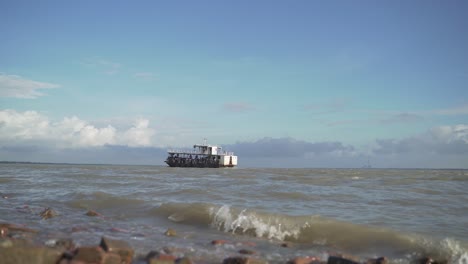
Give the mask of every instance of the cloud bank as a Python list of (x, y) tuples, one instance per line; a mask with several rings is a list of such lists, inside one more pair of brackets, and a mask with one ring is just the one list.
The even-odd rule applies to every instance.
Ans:
[(453, 155), (468, 155), (468, 125), (460, 124), (461, 125), (435, 127), (423, 134), (401, 139), (380, 139), (376, 140), (377, 145), (375, 149), (373, 150), (375, 154), (394, 155), (410, 153), (418, 153), (422, 155), (426, 154)]
[(107, 145), (121, 145), (133, 147), (152, 145), (152, 138), (155, 133), (153, 129), (149, 127), (149, 121), (145, 119), (136, 120), (133, 126), (126, 130), (120, 131), (110, 125), (103, 127), (97, 127), (82, 120), (75, 116), (71, 117), (66, 117), (62, 120), (58, 122), (52, 122), (45, 116), (35, 111), (17, 112), (13, 110), (4, 110), (0, 112), (0, 144), (4, 146), (19, 145), (54, 146), (60, 148), (74, 148), (95, 147)]
[(226, 148), (231, 149), (242, 156), (249, 157), (302, 157), (314, 155), (352, 156), (356, 154), (356, 150), (355, 147), (338, 142), (319, 142), (313, 143), (300, 140), (296, 140), (292, 138), (269, 138), (267, 137), (253, 142), (238, 142), (235, 144), (227, 146)]
[(32, 99), (45, 95), (38, 90), (45, 89), (49, 89), (61, 87), (59, 85), (50, 83), (35, 81), (26, 79), (16, 75), (8, 75), (0, 73), (0, 97), (19, 98)]
[[(14, 110), (0, 110), (0, 160), (81, 163), (149, 164), (164, 165), (166, 149), (161, 147), (169, 144), (164, 138), (165, 131), (155, 131), (146, 118), (137, 119), (133, 124), (118, 128), (110, 124), (97, 126), (73, 116), (54, 122), (44, 115), (35, 111), (18, 112)], [(225, 150), (234, 151), (239, 157), (240, 167), (309, 167), (358, 168), (366, 164), (369, 157), (374, 167), (425, 168), (468, 168), (468, 124), (458, 124), (458, 125), (434, 127), (425, 132), (404, 138), (370, 139), (369, 144), (366, 148), (351, 145), (337, 141), (309, 142), (292, 138), (273, 138), (267, 137), (252, 141), (237, 142), (233, 144), (222, 145)]]

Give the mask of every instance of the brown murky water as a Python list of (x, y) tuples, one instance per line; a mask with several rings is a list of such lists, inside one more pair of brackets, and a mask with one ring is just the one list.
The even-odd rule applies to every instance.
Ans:
[[(102, 235), (125, 239), (140, 253), (167, 246), (189, 249), (194, 256), (215, 262), (236, 252), (240, 245), (251, 245), (259, 257), (281, 264), (295, 256), (315, 255), (325, 258), (330, 251), (350, 253), (365, 258), (385, 255), (394, 263), (408, 263), (417, 256), (428, 255), (448, 259), (453, 263), (468, 263), (468, 170), (322, 169), (220, 169), (174, 168), (150, 166), (72, 165), (26, 164), (0, 164), (0, 194), (5, 197), (0, 200), (0, 221), (22, 224), (41, 230), (38, 239), (46, 240), (62, 237), (72, 237), (78, 244), (97, 243)], [(52, 207), (60, 215), (43, 221), (37, 214), (46, 207)], [(227, 245), (214, 247), (209, 242), (215, 239), (225, 239), (233, 242)], [(172, 238), (162, 235), (168, 227), (177, 230), (179, 236)], [(92, 218), (84, 214), (91, 208), (104, 216)], [(278, 247), (284, 240), (292, 244), (289, 248)]]

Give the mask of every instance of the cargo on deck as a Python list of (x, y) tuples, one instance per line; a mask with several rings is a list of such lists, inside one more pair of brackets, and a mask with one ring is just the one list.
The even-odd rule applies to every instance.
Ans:
[(165, 162), (171, 167), (189, 167), (212, 168), (229, 167), (233, 167), (237, 166), (238, 157), (232, 152), (223, 151), (221, 147), (214, 145), (208, 145), (205, 140), (205, 144), (196, 144), (193, 146), (193, 150), (168, 150), (168, 156)]

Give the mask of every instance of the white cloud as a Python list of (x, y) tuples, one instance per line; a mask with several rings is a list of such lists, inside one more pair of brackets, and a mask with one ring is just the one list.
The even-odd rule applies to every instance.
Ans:
[(129, 129), (123, 133), (122, 142), (123, 142), (128, 146), (150, 146), (152, 142), (151, 141), (152, 137), (155, 133), (153, 129), (149, 128), (149, 121), (145, 119), (140, 119), (135, 122), (134, 126)]
[(35, 81), (26, 79), (16, 75), (8, 75), (0, 73), (0, 97), (25, 98), (33, 99), (45, 95), (37, 90), (44, 89), (48, 89), (61, 87), (59, 85), (50, 83)]
[(352, 146), (343, 144), (342, 142), (329, 142), (325, 141), (321, 142), (309, 142), (301, 140), (297, 140), (292, 138), (269, 138), (265, 137), (254, 142), (240, 142), (227, 146), (227, 149), (235, 151), (235, 152), (247, 157), (300, 157), (327, 156), (352, 156), (356, 155), (356, 149)]
[(392, 154), (415, 153), (421, 155), (426, 155), (431, 153), (436, 154), (463, 155), (468, 155), (468, 125), (460, 124), (459, 125), (435, 127), (424, 133), (410, 137), (399, 139), (380, 139), (376, 140), (377, 146), (374, 150), (374, 153), (379, 154)]
[(92, 147), (108, 145), (141, 146), (151, 146), (152, 142), (152, 137), (155, 133), (153, 129), (149, 127), (149, 121), (145, 119), (139, 119), (133, 126), (126, 130), (118, 130), (110, 125), (103, 127), (97, 127), (87, 122), (76, 117), (65, 118), (59, 122), (52, 122), (45, 116), (34, 111), (18, 112), (11, 110), (0, 111), (0, 145), (6, 146), (11, 145), (44, 145), (65, 148), (69, 148)]
[(466, 143), (468, 143), (468, 125), (460, 124), (459, 125), (449, 126), (444, 126), (436, 127), (430, 130), (431, 135), (434, 140), (443, 142), (448, 143), (460, 140)]

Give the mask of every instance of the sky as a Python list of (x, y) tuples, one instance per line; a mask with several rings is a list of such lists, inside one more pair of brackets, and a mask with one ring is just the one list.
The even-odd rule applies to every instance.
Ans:
[(427, 0), (401, 1), (282, 1), (278, 0), (201, 1), (48, 1), (0, 0), (0, 160), (50, 162), (134, 164), (163, 165), (167, 148), (189, 148), (205, 140), (237, 153), (240, 167), (361, 167), (369, 162), (373, 167), (392, 168), (468, 168), (468, 15), (468, 1), (437, 1)]

